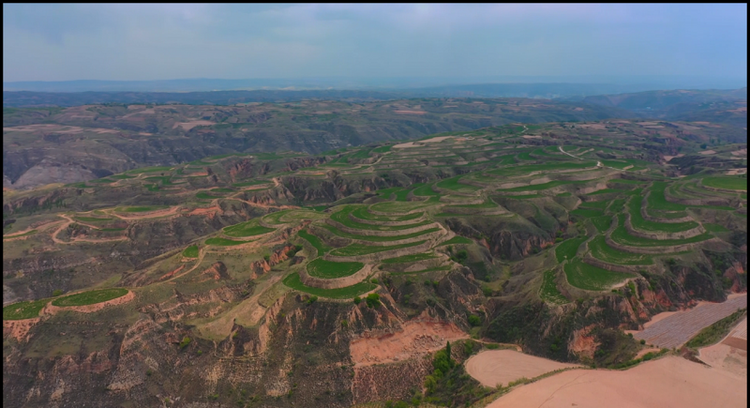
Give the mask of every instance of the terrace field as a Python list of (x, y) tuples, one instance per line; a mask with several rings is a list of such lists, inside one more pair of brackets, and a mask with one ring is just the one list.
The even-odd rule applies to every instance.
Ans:
[[(637, 329), (659, 312), (689, 307), (698, 300), (719, 303), (732, 293), (746, 291), (746, 185), (726, 173), (741, 166), (736, 154), (745, 144), (738, 129), (681, 122), (642, 125), (643, 120), (555, 122), (559, 116), (545, 116), (545, 124), (484, 125), (499, 110), (522, 111), (525, 103), (547, 104), (544, 99), (458, 102), (447, 99), (374, 103), (313, 101), (206, 107), (200, 112), (178, 105), (153, 105), (176, 118), (189, 112), (202, 123), (185, 132), (175, 118), (159, 124), (181, 138), (173, 150), (192, 148), (186, 140), (207, 140), (238, 131), (249, 149), (261, 149), (269, 121), (314, 124), (285, 152), (193, 151), (180, 163), (112, 174), (92, 180), (4, 194), (4, 307), (6, 360), (16, 364), (10, 374), (27, 381), (19, 362), (48, 367), (51, 373), (86, 370), (87, 385), (107, 406), (113, 395), (136, 406), (165, 405), (205, 404), (227, 406), (388, 406), (386, 401), (477, 407), (508, 388), (490, 390), (465, 375), (463, 363), (479, 351), (502, 345), (560, 361), (614, 368), (637, 364), (645, 347), (622, 331)], [(340, 122), (344, 115), (355, 115), (410, 134), (417, 116), (432, 130), (428, 138), (371, 143), (364, 127)], [(19, 386), (14, 406), (39, 401), (39, 406), (66, 405), (72, 397), (52, 401), (53, 387)], [(450, 340), (454, 365), (437, 375), (433, 362)], [(441, 115), (451, 115), (467, 128), (452, 132), (438, 126)], [(142, 108), (92, 106), (77, 112), (141, 112)], [(321, 134), (347, 135), (346, 143), (328, 146)], [(593, 108), (572, 102), (564, 108), (585, 116)], [(702, 143), (711, 144), (717, 155), (700, 155)], [(463, 123), (461, 109), (482, 113)], [(7, 137), (23, 142), (14, 130)], [(312, 156), (296, 150), (325, 152)], [(451, 398), (438, 396), (450, 388)]]

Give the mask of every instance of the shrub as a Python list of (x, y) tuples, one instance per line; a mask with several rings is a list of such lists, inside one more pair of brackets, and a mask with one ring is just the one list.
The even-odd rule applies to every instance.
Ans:
[(55, 297), (62, 295), (64, 293), (63, 290), (59, 289), (57, 289), (52, 292), (52, 296)]
[(356, 296), (353, 301), (354, 301), (355, 306), (356, 305), (360, 304), (362, 299), (358, 296)]
[(343, 328), (347, 328), (348, 326), (348, 322), (347, 320), (343, 320), (341, 321), (341, 325)]
[(645, 345), (646, 343), (645, 339), (641, 339), (640, 342), (641, 345)]
[(366, 300), (367, 306), (371, 308), (380, 306), (380, 304), (381, 304), (379, 295), (376, 293), (372, 293), (367, 296), (365, 300)]
[(318, 296), (313, 295), (307, 300), (307, 304), (311, 304), (315, 303), (318, 299)]
[(372, 280), (371, 278), (371, 283), (376, 284), (378, 284), (378, 279), (373, 278)]
[(480, 326), (481, 324), (481, 320), (479, 316), (475, 315), (469, 315), (468, 320), (469, 324), (472, 326)]
[(186, 347), (191, 343), (192, 339), (187, 336), (185, 336), (179, 344), (180, 349), (184, 349)]

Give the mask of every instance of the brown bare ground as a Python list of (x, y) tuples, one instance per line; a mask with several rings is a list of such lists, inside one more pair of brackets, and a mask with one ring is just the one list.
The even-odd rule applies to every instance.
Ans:
[(400, 332), (384, 334), (376, 334), (371, 337), (366, 333), (361, 337), (352, 341), (350, 345), (350, 353), (356, 366), (361, 366), (399, 361), (430, 353), (445, 347), (447, 341), (454, 341), (460, 339), (468, 338), (467, 334), (460, 330), (455, 324), (434, 320), (425, 320), (419, 321), (409, 321), (404, 323)]
[(520, 408), (530, 407), (539, 408), (561, 407), (596, 408), (604, 407), (613, 408), (649, 407), (670, 408), (699, 408), (714, 407), (731, 408), (747, 406), (747, 388), (744, 380), (725, 372), (674, 356), (663, 358), (646, 362), (626, 371), (594, 370), (573, 370), (561, 373), (515, 389), (490, 404), (487, 408), (503, 408), (507, 407)]
[(182, 127), (184, 130), (188, 131), (193, 128), (197, 126), (209, 126), (215, 124), (214, 122), (203, 120), (192, 120), (194, 121), (184, 122), (178, 122), (173, 125), (173, 129), (178, 127)]
[(26, 319), (20, 320), (3, 320), (3, 338), (12, 337), (19, 341), (27, 341), (29, 336), (28, 335), (29, 331), (35, 324), (39, 322), (41, 318), (37, 317), (37, 318)]
[(705, 155), (709, 155), (716, 154), (716, 151), (712, 150), (707, 150), (699, 152), (699, 154)]
[(395, 110), (394, 113), (401, 114), (411, 114), (422, 115), (427, 113), (426, 111), (410, 110)]
[(96, 304), (80, 306), (71, 306), (61, 307), (55, 306), (50, 302), (45, 307), (42, 312), (44, 314), (53, 315), (60, 311), (65, 310), (87, 313), (95, 312), (109, 306), (113, 306), (127, 303), (135, 299), (135, 293), (129, 290), (127, 294), (118, 298)]
[(747, 172), (747, 168), (741, 168), (739, 169), (733, 169), (729, 170), (724, 174), (729, 175), (735, 175), (746, 174)]
[(542, 137), (537, 135), (523, 135), (522, 137), (526, 139), (542, 139)]
[(743, 149), (731, 152), (731, 154), (734, 156), (747, 156), (747, 148), (745, 148)]
[(466, 369), (467, 373), (484, 385), (490, 387), (495, 387), (500, 384), (506, 385), (511, 382), (523, 378), (532, 378), (545, 373), (565, 368), (580, 367), (579, 365), (561, 363), (547, 359), (526, 354), (511, 350), (487, 350), (473, 356), (466, 361)]

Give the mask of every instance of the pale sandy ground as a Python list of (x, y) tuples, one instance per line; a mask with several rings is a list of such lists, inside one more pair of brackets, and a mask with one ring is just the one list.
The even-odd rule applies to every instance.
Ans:
[(537, 135), (523, 135), (522, 137), (526, 139), (542, 139), (542, 137)]
[(683, 154), (679, 154), (674, 156), (665, 155), (663, 156), (665, 161), (665, 162), (669, 162), (670, 160), (674, 158), (682, 157), (685, 155)]
[(425, 143), (437, 143), (449, 139), (453, 138), (453, 136), (446, 136), (442, 137), (437, 137), (416, 142), (410, 142), (394, 145), (393, 148), (402, 148), (417, 147), (421, 146)]
[(529, 355), (513, 350), (487, 350), (473, 356), (466, 361), (466, 372), (484, 385), (490, 387), (495, 387), (499, 384), (506, 386), (511, 382), (524, 377), (529, 379), (551, 371), (571, 367), (578, 367), (578, 365), (561, 363), (547, 359)]
[(720, 370), (689, 361), (681, 357), (670, 356), (647, 362), (625, 371), (605, 370), (575, 370), (567, 371), (515, 389), (509, 393), (490, 404), (487, 408), (523, 408), (527, 407), (540, 408), (565, 407), (592, 408), (700, 408), (715, 407), (730, 408), (747, 406), (747, 389), (745, 380)]
[[(723, 339), (719, 343), (700, 349), (698, 357), (702, 361), (716, 369), (724, 371), (743, 380), (747, 379), (747, 352), (746, 348), (747, 332), (747, 318), (745, 318)], [(744, 349), (732, 346), (743, 343), (739, 340), (744, 340)]]
[(734, 151), (732, 151), (731, 154), (735, 156), (746, 156), (747, 154), (747, 148), (745, 148), (740, 150)]
[(746, 174), (747, 172), (747, 168), (740, 168), (738, 169), (733, 169), (729, 170), (724, 174), (729, 175), (735, 175)]
[(394, 113), (401, 114), (413, 114), (422, 115), (427, 113), (426, 111), (408, 110), (395, 110)]
[(174, 123), (173, 128), (181, 127), (185, 130), (188, 131), (194, 127), (199, 126), (209, 126), (215, 124), (214, 122), (203, 120), (193, 120), (195, 121), (183, 122)]
[(712, 150), (707, 150), (699, 152), (699, 154), (705, 155), (709, 155), (716, 154), (716, 151)]

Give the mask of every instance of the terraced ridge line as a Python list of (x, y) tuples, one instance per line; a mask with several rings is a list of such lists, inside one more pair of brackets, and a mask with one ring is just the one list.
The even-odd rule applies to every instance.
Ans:
[(644, 330), (633, 334), (635, 339), (644, 339), (647, 343), (663, 348), (675, 348), (683, 345), (704, 328), (726, 317), (740, 309), (747, 307), (747, 294), (720, 303), (708, 303), (700, 305), (688, 311), (677, 313), (655, 323)]

